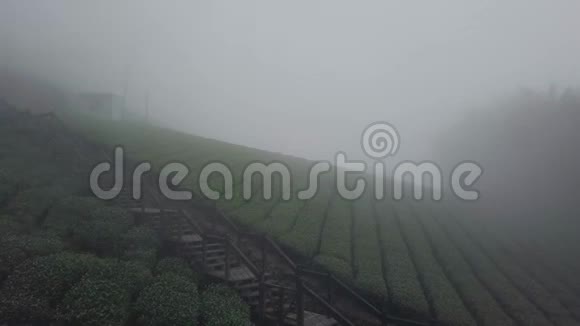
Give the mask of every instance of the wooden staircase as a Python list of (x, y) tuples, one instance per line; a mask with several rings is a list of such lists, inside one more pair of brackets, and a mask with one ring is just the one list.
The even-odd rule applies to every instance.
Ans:
[(241, 249), (224, 235), (212, 234), (201, 229), (188, 212), (176, 209), (163, 209), (155, 207), (146, 207), (134, 201), (128, 192), (123, 192), (118, 198), (118, 204), (135, 213), (145, 215), (148, 222), (153, 228), (157, 229), (165, 240), (170, 242), (176, 249), (179, 256), (188, 261), (194, 268), (203, 270), (206, 274), (223, 282), (236, 289), (245, 302), (251, 307), (254, 314), (260, 317), (263, 323), (279, 325), (329, 326), (340, 325), (335, 319), (319, 313), (304, 310), (303, 304), (300, 312), (296, 300), (296, 281), (278, 279), (274, 274), (257, 268), (255, 263), (251, 261)]

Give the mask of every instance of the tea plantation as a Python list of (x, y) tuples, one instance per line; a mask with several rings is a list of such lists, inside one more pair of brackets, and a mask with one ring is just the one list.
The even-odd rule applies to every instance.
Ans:
[[(270, 235), (286, 248), (310, 264), (322, 266), (356, 287), (370, 299), (381, 304), (393, 314), (438, 321), (447, 325), (580, 325), (580, 284), (577, 278), (580, 267), (578, 259), (555, 249), (556, 245), (539, 246), (541, 239), (562, 247), (574, 242), (571, 238), (559, 238), (536, 229), (542, 237), (530, 237), (501, 223), (472, 218), (462, 203), (421, 203), (409, 200), (395, 201), (387, 199), (378, 202), (368, 194), (355, 201), (343, 200), (334, 190), (331, 173), (321, 178), (322, 188), (314, 198), (307, 201), (281, 199), (278, 191), (271, 200), (262, 200), (260, 185), (253, 190), (258, 195), (247, 201), (242, 198), (242, 169), (252, 161), (270, 162), (279, 161), (286, 163), (293, 173), (293, 192), (306, 188), (308, 171), (313, 162), (297, 158), (226, 143), (161, 128), (133, 123), (97, 121), (77, 116), (66, 116), (68, 124), (89, 139), (110, 148), (120, 143), (132, 159), (150, 161), (157, 170), (169, 161), (184, 162), (190, 169), (190, 175), (183, 184), (200, 197), (197, 176), (204, 164), (214, 161), (225, 162), (234, 171), (234, 200), (219, 200), (215, 203), (241, 226)], [(223, 180), (210, 180), (216, 189), (220, 189)]]
[(58, 122), (50, 116), (30, 116), (19, 113), (1, 111), (0, 116), (0, 324), (73, 325), (250, 325), (250, 310), (236, 294), (227, 288), (209, 283), (198, 276), (184, 260), (165, 255), (157, 232), (139, 223), (125, 210), (93, 198), (87, 188), (85, 174), (93, 163), (79, 157), (69, 136)]

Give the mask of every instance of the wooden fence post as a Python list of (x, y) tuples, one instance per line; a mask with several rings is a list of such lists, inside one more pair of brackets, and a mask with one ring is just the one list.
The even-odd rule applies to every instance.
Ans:
[(265, 282), (264, 274), (262, 272), (262, 275), (260, 275), (259, 284), (259, 308), (258, 306), (259, 317), (263, 323), (265, 320), (265, 294), (266, 296), (265, 289), (266, 291), (265, 286), (264, 282)]
[(332, 276), (330, 272), (328, 272), (326, 277), (327, 295), (327, 300), (331, 305), (332, 303), (332, 297), (333, 299), (332, 292)]
[[(141, 197), (139, 199), (140, 201), (141, 211), (143, 215), (144, 218), (145, 216), (145, 195), (143, 191), (141, 191)], [(143, 186), (140, 188), (143, 189)]]
[(225, 277), (228, 282), (230, 279), (230, 262), (229, 255), (230, 247), (230, 243), (228, 239), (226, 239), (224, 240), (225, 244)]
[(202, 263), (204, 268), (206, 268), (207, 246), (207, 241), (205, 235), (202, 239)]
[(303, 282), (300, 269), (296, 269), (296, 318), (297, 326), (304, 326), (304, 297)]
[(279, 325), (283, 325), (284, 319), (284, 302), (285, 292), (284, 288), (279, 288), (279, 292), (278, 311), (278, 323)]
[(381, 310), (381, 325), (386, 326), (388, 325), (386, 313), (384, 306), (383, 306)]
[(261, 240), (261, 247), (262, 265), (262, 274), (263, 276), (266, 272), (266, 261), (267, 257), (266, 248), (266, 241), (264, 237), (262, 237)]
[(160, 204), (159, 206), (160, 212), (160, 217), (161, 221), (160, 222), (163, 236), (171, 238), (171, 235), (168, 229), (168, 223), (163, 205)]

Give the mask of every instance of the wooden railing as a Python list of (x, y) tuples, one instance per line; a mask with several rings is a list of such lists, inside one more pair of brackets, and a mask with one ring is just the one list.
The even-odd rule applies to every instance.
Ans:
[[(272, 303), (275, 308), (276, 309), (271, 312), (275, 313), (275, 319), (279, 325), (283, 325), (286, 318), (287, 318), (288, 314), (292, 312), (292, 303), (289, 304), (286, 298), (297, 298), (296, 289), (278, 284), (267, 282), (261, 283), (260, 310), (259, 310), (263, 320), (265, 316), (265, 305), (264, 300), (266, 291), (270, 291), (272, 297), (276, 297), (276, 301), (273, 300)], [(297, 317), (298, 315), (297, 306), (294, 301), (294, 310)], [(273, 295), (274, 290), (277, 294)], [(284, 307), (287, 305), (288, 304), (288, 307)]]
[(295, 273), (297, 269), (297, 267), (296, 263), (284, 252), (284, 251), (274, 240), (269, 237), (269, 236), (265, 235), (264, 237), (263, 235), (263, 240), (264, 244), (268, 244), (272, 250), (274, 250)]
[(317, 303), (321, 305), (330, 316), (342, 325), (354, 326), (354, 324), (346, 317), (329, 303), (321, 297), (309, 287), (302, 283), (302, 287), (304, 292), (314, 299)]
[(299, 266), (298, 268), (303, 275), (310, 275), (324, 280), (320, 283), (326, 284), (327, 300), (328, 302), (332, 303), (332, 289), (337, 288), (346, 293), (357, 302), (365, 307), (369, 311), (371, 312), (384, 323), (395, 323), (398, 325), (421, 326), (428, 326), (436, 324), (436, 322), (424, 322), (408, 319), (396, 317), (388, 314), (371, 303), (340, 279), (331, 273), (309, 269)]
[[(378, 319), (384, 324), (389, 323), (395, 323), (399, 325), (420, 326), (436, 325), (436, 322), (424, 322), (392, 316), (382, 309), (378, 308), (366, 299), (350, 286), (330, 272), (317, 271), (299, 266), (295, 263), (277, 243), (267, 235), (256, 233), (242, 232), (238, 226), (225, 214), (216, 208), (215, 215), (225, 222), (239, 237), (247, 237), (258, 238), (261, 242), (263, 246), (267, 246), (273, 251), (284, 261), (294, 274), (298, 274), (315, 276), (323, 279), (323, 283), (326, 284), (327, 299), (325, 300), (306, 285), (305, 287), (310, 290), (308, 294), (315, 294), (316, 301), (323, 300), (324, 304), (320, 303), (333, 315), (337, 315), (335, 319), (345, 325), (352, 325), (350, 321), (332, 306), (332, 288), (337, 288), (350, 297)], [(265, 248), (262, 248), (262, 263), (266, 261)]]

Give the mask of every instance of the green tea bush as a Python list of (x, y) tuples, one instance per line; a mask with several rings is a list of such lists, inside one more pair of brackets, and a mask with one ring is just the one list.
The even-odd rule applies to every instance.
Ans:
[(296, 219), (292, 228), (289, 232), (282, 235), (279, 240), (282, 244), (296, 250), (298, 253), (307, 257), (311, 257), (316, 254), (316, 250), (319, 242), (320, 231), (323, 225), (324, 218), (323, 217), (331, 200), (331, 194), (321, 192), (315, 197), (307, 202)]
[(387, 285), (389, 292), (390, 301), (388, 307), (394, 313), (402, 315), (418, 316), (414, 318), (428, 319), (430, 315), (428, 299), (425, 295), (406, 240), (406, 234), (402, 233), (399, 222), (399, 217), (396, 208), (389, 202), (381, 201), (376, 204), (378, 226), (381, 238), (383, 258)]
[(380, 245), (376, 230), (377, 226), (373, 204), (373, 199), (371, 194), (367, 194), (358, 200), (352, 203), (354, 208), (353, 233), (353, 256), (355, 277), (354, 284), (368, 294), (374, 297), (377, 301), (385, 295), (387, 290), (382, 269), (382, 261)]
[(85, 277), (93, 279), (97, 279), (106, 280), (115, 283), (118, 287), (123, 289), (132, 295), (138, 292), (151, 282), (153, 278), (150, 270), (140, 263), (133, 262), (119, 261), (115, 259), (100, 259), (87, 273)]
[(266, 218), (268, 214), (273, 208), (277, 204), (277, 200), (266, 200), (262, 198), (258, 198), (247, 204), (242, 206), (234, 211), (232, 213), (236, 221), (242, 225), (247, 226), (252, 226), (256, 224), (262, 223)]
[(341, 279), (346, 280), (352, 279), (352, 270), (350, 262), (344, 260), (336, 257), (321, 255), (315, 257), (314, 262), (323, 266), (329, 271), (337, 277)]
[(469, 310), (467, 309), (458, 292), (454, 289), (453, 284), (449, 282), (442, 266), (438, 263), (437, 259), (432, 252), (432, 246), (422, 229), (412, 207), (400, 205), (398, 209), (400, 216), (408, 216), (400, 219), (401, 230), (406, 234), (408, 244), (414, 256), (414, 260), (418, 270), (423, 271), (423, 283), (426, 290), (426, 295), (429, 301), (432, 305), (438, 321), (445, 325), (472, 325), (477, 324)]
[(88, 173), (84, 174), (79, 174), (73, 166), (72, 167), (73, 161), (65, 165), (72, 170), (67, 172), (67, 174), (59, 176), (58, 178), (51, 183), (53, 186), (57, 186), (65, 190), (66, 196), (69, 196), (77, 194), (81, 194), (92, 195), (90, 191), (90, 185), (86, 180)]
[(54, 202), (64, 194), (64, 190), (59, 187), (40, 187), (27, 189), (20, 192), (10, 200), (6, 208), (11, 214), (19, 218), (19, 220), (31, 229), (36, 227), (39, 219), (51, 206)]
[(8, 247), (17, 248), (25, 252), (28, 257), (43, 256), (60, 252), (64, 250), (65, 244), (56, 236), (49, 234), (38, 233), (40, 234), (20, 235), (16, 235), (8, 236), (0, 240), (0, 245), (3, 247)]
[[(78, 199), (74, 204), (75, 198), (69, 198), (64, 202), (58, 203), (56, 211), (47, 218), (46, 228), (51, 229), (62, 235), (66, 234), (70, 235), (74, 243), (84, 249), (95, 253), (99, 255), (104, 255), (117, 256), (122, 252), (123, 240), (124, 235), (133, 223), (133, 219), (125, 210), (114, 207), (102, 206), (97, 202), (87, 199)], [(95, 208), (88, 212), (85, 210)]]
[(0, 280), (1, 280), (8, 276), (16, 266), (22, 262), (27, 259), (27, 254), (22, 250), (18, 248), (14, 247), (5, 246), (0, 243)]
[(158, 251), (151, 249), (144, 250), (136, 249), (131, 249), (125, 251), (122, 256), (123, 260), (129, 261), (140, 264), (150, 269), (154, 267), (157, 262), (157, 257)]
[(79, 281), (87, 270), (97, 262), (95, 256), (65, 253), (51, 255), (27, 260), (16, 267), (3, 284), (2, 291), (0, 291), (0, 315), (4, 319), (10, 321), (33, 321), (51, 319), (55, 317), (55, 311), (51, 308), (59, 303), (67, 291)]
[[(48, 234), (38, 234), (28, 235), (18, 234), (17, 229), (13, 229), (14, 232), (10, 233), (6, 232), (7, 228), (4, 228), (5, 233), (0, 232), (0, 279), (4, 278), (12, 271), (14, 267), (30, 257), (41, 256), (47, 255), (59, 252), (64, 249), (64, 244), (57, 238)], [(17, 228), (21, 227), (19, 223), (9, 220), (0, 220), (0, 227), (16, 223), (10, 227)]]
[(139, 325), (155, 326), (160, 325), (191, 326), (198, 325), (199, 298), (197, 286), (189, 280), (180, 276), (174, 274), (168, 273), (157, 278), (154, 283), (144, 289), (140, 294), (134, 306), (134, 310), (136, 314)]
[(99, 255), (112, 256), (117, 256), (120, 252), (122, 243), (121, 242), (123, 234), (126, 231), (123, 225), (110, 221), (93, 220), (80, 224), (75, 228), (73, 236), (74, 241), (85, 250), (88, 250)]
[(17, 189), (15, 185), (6, 183), (6, 182), (0, 175), (0, 207), (1, 207), (6, 204), (11, 197), (16, 193)]
[[(40, 233), (36, 234), (19, 234), (15, 233), (6, 235), (0, 237), (0, 279), (6, 277), (12, 270), (16, 266), (28, 258), (53, 254), (63, 251), (66, 245), (57, 237), (51, 234)], [(12, 222), (0, 220), (0, 229), (4, 222)]]
[(0, 294), (0, 322), (8, 322), (17, 324), (35, 321), (46, 321), (54, 319), (56, 315), (54, 310), (50, 306), (49, 301), (42, 297), (26, 292), (14, 291), (10, 289)]
[(242, 300), (234, 290), (222, 285), (210, 285), (202, 294), (202, 319), (205, 326), (245, 326), (250, 325), (250, 309)]
[(0, 239), (3, 239), (7, 237), (16, 235), (21, 234), (24, 230), (23, 225), (17, 221), (14, 217), (10, 216), (0, 215)]
[(74, 241), (83, 248), (91, 251), (100, 255), (118, 256), (122, 253), (123, 241), (123, 237), (133, 224), (133, 219), (131, 215), (122, 208), (103, 206), (89, 213), (86, 221), (77, 224), (72, 232)]
[(199, 280), (199, 276), (193, 271), (188, 263), (184, 260), (180, 258), (173, 257), (169, 257), (160, 260), (157, 264), (155, 271), (156, 275), (162, 275), (167, 273), (171, 273), (193, 280), (197, 282)]
[(124, 325), (129, 315), (128, 310), (130, 297), (128, 291), (112, 281), (89, 277), (85, 278), (71, 289), (64, 298), (58, 309), (58, 319), (66, 321), (72, 324), (94, 326), (120, 326)]
[(10, 147), (6, 147), (2, 143), (3, 153), (4, 155), (0, 161), (0, 178), (3, 184), (13, 185), (17, 185), (23, 188), (28, 186), (25, 181), (27, 181), (21, 175), (23, 170), (29, 167), (33, 167), (30, 163), (17, 157), (18, 155), (14, 153), (14, 148)]
[(274, 237), (280, 236), (292, 228), (295, 218), (304, 206), (305, 202), (298, 200), (293, 200), (291, 201), (282, 201), (277, 204), (270, 213), (270, 217), (255, 226), (257, 230), (264, 232)]
[(134, 224), (134, 220), (131, 214), (122, 208), (110, 206), (103, 206), (89, 213), (89, 220), (96, 221), (107, 221), (114, 222), (126, 231)]
[[(320, 241), (319, 255), (327, 257), (332, 257), (350, 264), (352, 259), (351, 254), (351, 226), (353, 222), (353, 218), (351, 212), (351, 202), (341, 198), (335, 198), (329, 208)], [(341, 265), (341, 273), (350, 274), (352, 270), (342, 271)]]
[[(28, 148), (27, 150), (12, 152), (10, 156), (3, 159), (0, 163), (0, 167), (4, 170), (6, 174), (10, 174), (11, 179), (22, 188), (43, 187), (48, 187), (58, 180), (67, 172), (66, 168), (56, 166), (50, 159), (42, 149), (34, 148)], [(38, 164), (38, 162), (43, 162), (43, 164)]]
[(66, 236), (71, 235), (78, 224), (88, 220), (92, 212), (102, 207), (104, 205), (96, 199), (90, 197), (70, 196), (56, 202), (49, 212), (44, 223), (44, 228), (57, 232), (60, 236)]
[(161, 247), (161, 243), (157, 235), (156, 231), (148, 227), (138, 226), (130, 229), (123, 237), (123, 241), (125, 248), (131, 249), (152, 250), (157, 250)]

